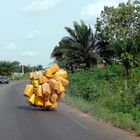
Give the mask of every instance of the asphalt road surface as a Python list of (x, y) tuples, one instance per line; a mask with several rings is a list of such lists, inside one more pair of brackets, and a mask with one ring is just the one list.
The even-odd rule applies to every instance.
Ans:
[(129, 133), (122, 130), (109, 125), (102, 122), (97, 121), (93, 118), (86, 114), (79, 111), (78, 110), (60, 103), (58, 110), (54, 111), (46, 111), (42, 109), (38, 109), (30, 106), (25, 103), (25, 99), (22, 94), (23, 94), (23, 90), (27, 81), (16, 81), (6, 85), (0, 85), (0, 140), (140, 140), (140, 137), (136, 137)]

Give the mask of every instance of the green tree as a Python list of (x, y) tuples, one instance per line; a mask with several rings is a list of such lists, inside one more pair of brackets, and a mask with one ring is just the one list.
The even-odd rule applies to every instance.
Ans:
[(59, 46), (56, 46), (53, 51), (51, 55), (52, 58), (55, 58), (55, 61), (68, 68), (71, 69), (71, 67), (77, 67), (81, 65), (82, 64), (86, 66), (84, 67), (88, 67), (88, 68), (97, 63), (97, 59), (100, 57), (94, 52), (96, 40), (95, 42), (95, 35), (93, 35), (93, 32), (90, 26), (89, 28), (82, 20), (80, 25), (76, 22), (74, 22), (73, 27), (74, 25), (74, 29), (68, 28), (70, 27), (65, 27), (66, 31), (68, 32), (69, 36), (65, 36), (59, 43)]
[(11, 61), (0, 61), (0, 75), (6, 75), (10, 76), (13, 72), (19, 72), (20, 70), (20, 63), (17, 61), (9, 62)]
[(20, 62), (16, 61), (12, 61), (14, 62), (11, 62), (11, 66), (13, 70), (11, 71), (16, 72), (20, 72), (21, 71), (21, 67), (20, 69), (21, 65)]
[(68, 54), (70, 47), (67, 46), (70, 46), (70, 42), (68, 40), (64, 39), (62, 39), (59, 43), (59, 45), (55, 47), (51, 55), (52, 58), (54, 58), (56, 63), (62, 67), (63, 67), (67, 68), (68, 66), (69, 63), (70, 65), (70, 61), (68, 60), (69, 58), (69, 52)]
[(38, 71), (43, 70), (43, 67), (40, 63), (39, 65), (30, 67), (28, 67), (30, 71)]
[(37, 71), (42, 70), (43, 70), (43, 66), (40, 64), (38, 64), (37, 67)]
[(104, 11), (101, 12), (101, 17), (97, 19), (97, 21), (96, 28), (99, 35), (104, 41), (108, 42), (108, 46), (112, 48), (115, 52), (115, 57), (113, 54), (113, 57), (121, 61), (124, 66), (126, 70), (127, 75), (131, 74), (130, 73), (131, 68), (136, 66), (139, 64), (140, 52), (140, 2), (137, 0), (133, 0), (135, 1), (129, 1), (126, 3), (120, 3), (118, 7), (110, 7), (106, 6), (104, 7)]

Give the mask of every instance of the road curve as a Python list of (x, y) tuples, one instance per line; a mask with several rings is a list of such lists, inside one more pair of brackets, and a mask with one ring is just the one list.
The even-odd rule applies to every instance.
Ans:
[(97, 121), (88, 115), (81, 112), (76, 109), (70, 107), (62, 104), (61, 103), (56, 111), (46, 111), (42, 109), (36, 109), (27, 105), (25, 102), (25, 98), (22, 96), (25, 85), (28, 81), (16, 81), (6, 85), (0, 85), (0, 139), (3, 140), (140, 140), (140, 138), (132, 135), (122, 130)]

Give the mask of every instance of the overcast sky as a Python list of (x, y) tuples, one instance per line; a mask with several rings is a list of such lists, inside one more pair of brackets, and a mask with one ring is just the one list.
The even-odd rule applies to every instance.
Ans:
[(28, 64), (32, 65), (43, 64), (41, 65), (46, 66), (51, 62), (50, 55), (54, 47), (56, 46), (63, 36), (67, 35), (66, 31), (65, 31), (64, 27), (73, 27), (73, 20), (78, 22), (82, 19), (93, 27), (96, 19), (99, 15), (105, 4), (110, 6), (112, 5), (116, 6), (119, 2), (125, 2), (128, 0), (1, 0), (0, 7), (0, 60), (13, 61), (15, 60), (21, 62), (21, 64)]

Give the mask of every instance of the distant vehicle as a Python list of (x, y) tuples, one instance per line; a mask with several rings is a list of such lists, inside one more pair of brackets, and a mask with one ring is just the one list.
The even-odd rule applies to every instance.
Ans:
[(8, 84), (9, 82), (9, 80), (7, 76), (0, 76), (0, 83), (4, 83)]

